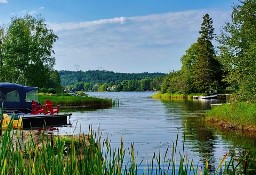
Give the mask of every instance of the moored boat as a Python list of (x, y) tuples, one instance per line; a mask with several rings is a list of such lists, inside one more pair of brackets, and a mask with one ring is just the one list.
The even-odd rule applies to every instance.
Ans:
[[(60, 106), (54, 107), (51, 101), (47, 100), (46, 99), (45, 104), (42, 105), (37, 102), (38, 88), (36, 87), (23, 86), (18, 84), (3, 82), (5, 83), (0, 83), (0, 104), (2, 104), (2, 113), (4, 113), (2, 122), (2, 126), (6, 127), (11, 121), (16, 127), (14, 128), (26, 128), (41, 127), (52, 126), (69, 125), (68, 120), (72, 114), (59, 114), (60, 110)], [(11, 120), (13, 119), (9, 116), (16, 116), (16, 120)]]

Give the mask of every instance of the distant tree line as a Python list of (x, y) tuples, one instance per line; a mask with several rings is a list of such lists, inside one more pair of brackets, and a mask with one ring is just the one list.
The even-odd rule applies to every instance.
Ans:
[(155, 91), (160, 90), (160, 88), (163, 78), (167, 74), (161, 73), (150, 73), (146, 72), (142, 73), (116, 73), (112, 71), (98, 70), (90, 70), (85, 72), (81, 71), (59, 71), (60, 76), (62, 84), (66, 90), (71, 91), (118, 91)]
[(52, 30), (47, 28), (44, 19), (40, 18), (41, 17), (36, 18), (29, 15), (19, 18), (15, 17), (11, 19), (11, 23), (6, 27), (0, 27), (0, 82), (7, 82), (18, 83), (23, 85), (36, 86), (40, 88), (50, 88), (56, 91), (61, 91), (60, 77), (57, 71), (53, 69), (55, 62), (53, 46), (54, 42), (59, 38), (54, 34)]
[[(243, 101), (255, 101), (256, 97), (256, 20), (255, 13), (256, 5), (256, 1), (246, 0), (240, 2), (240, 4), (233, 7), (233, 11), (231, 17), (231, 22), (227, 22), (224, 26), (219, 36), (214, 35), (213, 21), (208, 14), (203, 15), (203, 20), (197, 41), (190, 46), (181, 58), (182, 67), (181, 70), (169, 73), (164, 79), (161, 88), (161, 93), (181, 93), (185, 94), (198, 93), (205, 93), (210, 94), (220, 92), (230, 91), (236, 94), (237, 99)], [(216, 39), (218, 46), (214, 47), (212, 43), (212, 39)]]

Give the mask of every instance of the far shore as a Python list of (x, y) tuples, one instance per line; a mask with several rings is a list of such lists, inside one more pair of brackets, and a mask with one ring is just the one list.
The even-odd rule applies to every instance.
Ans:
[(212, 127), (219, 129), (225, 132), (233, 132), (239, 134), (244, 134), (256, 137), (256, 127), (255, 125), (243, 124), (236, 124), (226, 120), (222, 120), (217, 118), (212, 117), (208, 117), (207, 119), (206, 117), (206, 122)]

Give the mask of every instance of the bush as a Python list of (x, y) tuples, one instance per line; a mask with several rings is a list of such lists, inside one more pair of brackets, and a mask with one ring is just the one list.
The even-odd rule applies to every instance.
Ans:
[(57, 93), (56, 89), (52, 88), (49, 88), (48, 91), (48, 93), (55, 94)]

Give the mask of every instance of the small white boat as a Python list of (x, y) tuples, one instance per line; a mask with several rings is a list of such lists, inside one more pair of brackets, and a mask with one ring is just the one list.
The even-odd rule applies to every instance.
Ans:
[(203, 99), (217, 99), (218, 97), (217, 93), (216, 95), (205, 96), (201, 96), (198, 98)]

